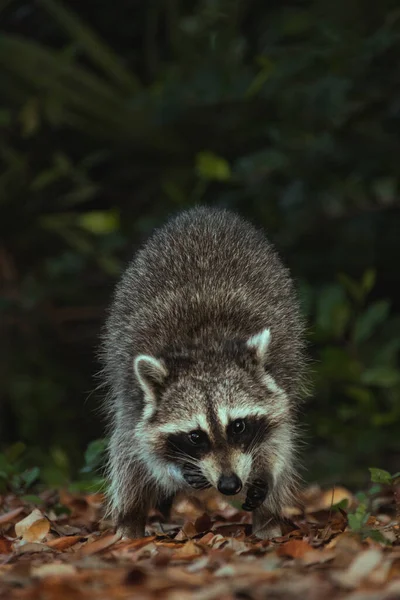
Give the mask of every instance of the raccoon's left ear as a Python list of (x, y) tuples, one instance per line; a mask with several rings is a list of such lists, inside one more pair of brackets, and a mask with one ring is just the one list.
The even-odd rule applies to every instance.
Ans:
[(246, 343), (246, 346), (251, 349), (255, 350), (257, 357), (262, 364), (265, 364), (267, 356), (268, 348), (270, 343), (271, 337), (271, 333), (269, 328), (265, 328), (265, 329), (249, 338)]
[(156, 400), (157, 393), (162, 386), (168, 374), (167, 368), (161, 359), (157, 359), (149, 355), (138, 355), (134, 360), (134, 370), (136, 378), (146, 397), (154, 401)]

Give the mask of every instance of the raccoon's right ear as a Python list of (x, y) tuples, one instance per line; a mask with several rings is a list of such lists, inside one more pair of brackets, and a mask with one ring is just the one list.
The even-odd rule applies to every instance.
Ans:
[(265, 329), (249, 338), (246, 343), (247, 347), (255, 351), (257, 357), (261, 363), (265, 365), (267, 358), (267, 354), (271, 339), (271, 333), (269, 328), (265, 328)]
[(134, 360), (134, 369), (135, 375), (146, 397), (154, 401), (156, 400), (157, 392), (162, 386), (168, 374), (167, 368), (161, 359), (157, 359), (149, 355), (138, 355)]

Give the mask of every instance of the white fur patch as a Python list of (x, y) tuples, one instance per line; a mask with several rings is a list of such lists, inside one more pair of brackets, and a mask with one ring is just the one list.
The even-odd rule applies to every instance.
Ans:
[(221, 470), (214, 456), (210, 455), (200, 461), (199, 460), (199, 465), (204, 475), (209, 482), (217, 489), (218, 481), (221, 475)]
[(232, 454), (231, 463), (231, 467), (233, 472), (241, 479), (243, 487), (245, 486), (249, 478), (251, 472), (252, 464), (253, 460), (251, 454), (244, 453), (240, 451), (236, 451)]
[(204, 414), (199, 413), (198, 415), (195, 415), (189, 419), (183, 419), (174, 421), (169, 423), (165, 423), (157, 427), (157, 431), (164, 434), (173, 434), (181, 432), (188, 432), (200, 429), (204, 431), (210, 435), (209, 426), (206, 418)]
[(246, 406), (222, 406), (217, 408), (217, 414), (218, 420), (224, 428), (229, 424), (228, 423), (237, 419), (242, 419), (261, 416), (267, 416), (272, 412), (267, 406), (263, 407), (259, 406), (252, 407)]
[(292, 432), (289, 426), (284, 423), (273, 431), (272, 436), (269, 442), (269, 446), (272, 458), (272, 473), (275, 484), (287, 467), (290, 464), (293, 450), (292, 437)]
[(272, 376), (265, 372), (263, 379), (264, 383), (269, 391), (274, 395), (275, 399), (279, 400), (281, 402), (274, 402), (273, 411), (269, 412), (275, 416), (280, 417), (286, 414), (289, 401), (288, 397), (284, 390), (278, 385)]
[(271, 337), (271, 333), (269, 328), (265, 328), (264, 330), (254, 335), (248, 339), (247, 343), (247, 347), (255, 349), (258, 357), (261, 361), (265, 361), (266, 356)]
[(289, 401), (287, 395), (282, 388), (278, 385), (273, 377), (266, 372), (263, 376), (263, 382), (268, 391), (274, 396), (271, 402), (267, 402), (262, 406), (258, 405), (252, 406), (245, 404), (235, 406), (225, 405), (217, 407), (217, 416), (218, 420), (224, 428), (232, 421), (239, 419), (244, 419), (254, 417), (269, 417), (273, 418), (283, 416), (286, 414)]

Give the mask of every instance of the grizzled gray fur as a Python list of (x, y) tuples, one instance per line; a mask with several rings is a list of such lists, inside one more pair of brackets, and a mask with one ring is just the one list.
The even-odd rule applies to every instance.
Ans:
[(117, 287), (107, 322), (103, 347), (104, 372), (109, 390), (107, 405), (111, 438), (109, 453), (110, 511), (119, 529), (126, 535), (133, 537), (143, 536), (147, 513), (152, 506), (167, 511), (176, 492), (216, 487), (221, 493), (241, 499), (244, 509), (253, 512), (253, 531), (262, 538), (277, 535), (282, 507), (291, 501), (297, 485), (296, 453), (297, 443), (296, 411), (304, 386), (304, 329), (291, 277), (264, 234), (236, 215), (226, 211), (201, 207), (182, 213), (155, 232), (129, 265)]

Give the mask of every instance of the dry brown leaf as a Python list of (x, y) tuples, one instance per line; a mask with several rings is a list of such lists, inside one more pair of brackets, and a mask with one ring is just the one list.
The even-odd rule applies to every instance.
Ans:
[(281, 545), (276, 551), (279, 556), (287, 556), (293, 558), (301, 558), (308, 552), (313, 550), (312, 546), (303, 540), (293, 539)]
[(0, 555), (3, 554), (7, 554), (12, 552), (12, 541), (6, 538), (7, 537), (0, 536)]
[(80, 534), (82, 533), (81, 528), (75, 526), (71, 526), (67, 524), (61, 525), (57, 523), (52, 522), (51, 525), (51, 530), (55, 532), (60, 536), (71, 536), (75, 535)]
[(313, 549), (305, 553), (301, 558), (301, 562), (305, 565), (320, 564), (325, 563), (332, 560), (336, 557), (336, 552), (332, 550), (327, 550), (324, 548), (322, 549)]
[(78, 535), (74, 536), (65, 536), (53, 539), (46, 542), (47, 545), (52, 548), (61, 551), (65, 550), (73, 546), (78, 542), (85, 538), (81, 536)]
[(11, 522), (14, 518), (21, 514), (24, 510), (24, 507), (22, 506), (6, 513), (0, 515), (0, 525)]
[(212, 521), (209, 515), (205, 513), (203, 515), (196, 519), (194, 525), (197, 532), (198, 533), (202, 533), (210, 530), (212, 526)]
[(313, 497), (311, 501), (307, 503), (305, 510), (306, 513), (310, 513), (327, 510), (329, 511), (332, 506), (346, 499), (350, 506), (354, 501), (354, 497), (350, 491), (341, 486), (336, 486), (335, 488), (321, 492)]
[(148, 545), (153, 542), (157, 540), (157, 536), (148, 536), (143, 538), (137, 539), (124, 539), (119, 542), (118, 547), (118, 551), (122, 552), (123, 551), (127, 551), (127, 552), (139, 550), (143, 547)]
[(207, 533), (199, 539), (199, 543), (204, 545), (208, 545), (215, 536), (216, 535), (212, 532), (209, 532)]
[(121, 540), (121, 533), (116, 533), (114, 534), (107, 534), (102, 536), (98, 539), (93, 542), (89, 543), (82, 547), (80, 552), (85, 555), (91, 555), (102, 551), (112, 546), (117, 542)]
[(333, 572), (332, 577), (335, 582), (346, 588), (355, 588), (382, 562), (383, 554), (379, 549), (372, 548), (358, 554), (345, 572)]
[(30, 514), (15, 525), (15, 532), (17, 537), (21, 537), (26, 542), (40, 542), (48, 535), (50, 528), (50, 521), (44, 516), (40, 510), (36, 508)]
[[(381, 547), (377, 542), (361, 541), (358, 535), (342, 530), (347, 521), (341, 514), (329, 510), (333, 493), (314, 488), (312, 493), (305, 494), (305, 509), (318, 506), (318, 512), (295, 514), (282, 536), (271, 541), (261, 541), (250, 535), (251, 515), (228, 505), (223, 498), (207, 490), (198, 500), (178, 501), (180, 513), (173, 508), (173, 520), (163, 525), (164, 533), (136, 540), (120, 540), (102, 517), (99, 497), (65, 493), (63, 499), (73, 511), (72, 515), (56, 515), (52, 508), (59, 500), (57, 494), (46, 493), (46, 515), (55, 515), (45, 543), (22, 543), (0, 535), (0, 598), (7, 600), (61, 600), (69, 598), (76, 600), (126, 600), (133, 598), (140, 600), (218, 600), (279, 598), (283, 600), (390, 600), (399, 597), (400, 547)], [(379, 508), (388, 506), (382, 501), (371, 510), (370, 526), (396, 534), (400, 529), (392, 512), (381, 512)], [(14, 516), (7, 517), (6, 530), (18, 519), (21, 509), (18, 498), (10, 494), (3, 499), (3, 510)], [(148, 528), (152, 533), (160, 528), (149, 516)], [(371, 550), (378, 553), (378, 558), (368, 554)], [(329, 509), (325, 504), (329, 495)], [(19, 509), (18, 514), (9, 509)]]
[(189, 541), (176, 550), (173, 555), (174, 560), (176, 558), (183, 559), (187, 560), (193, 557), (204, 554), (204, 549), (200, 545), (196, 543), (192, 540)]
[(175, 540), (183, 541), (187, 539), (190, 539), (198, 535), (198, 533), (194, 524), (190, 521), (187, 521), (182, 528), (175, 537)]
[(15, 545), (14, 550), (15, 553), (20, 555), (20, 554), (43, 553), (51, 553), (55, 551), (47, 545), (42, 543), (36, 542), (27, 542), (22, 545)]
[(213, 528), (213, 531), (226, 537), (241, 537), (241, 538), (245, 536), (245, 531), (246, 525), (242, 524), (232, 523), (234, 524), (227, 524), (218, 526)]
[(45, 564), (38, 566), (32, 566), (31, 571), (32, 576), (40, 579), (50, 577), (66, 577), (73, 576), (78, 572), (74, 565), (57, 562), (49, 564)]

